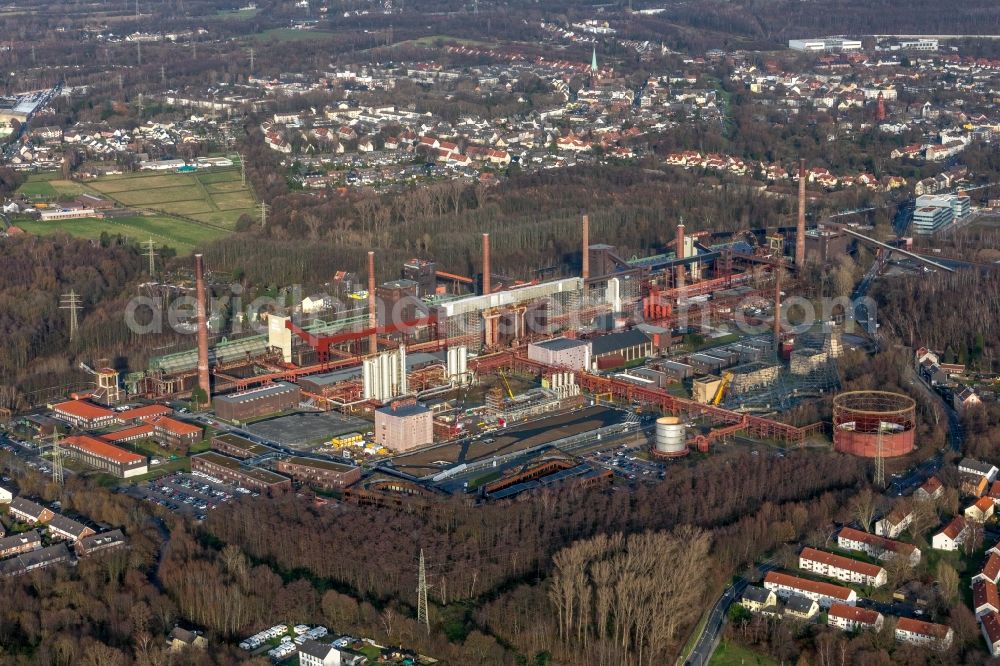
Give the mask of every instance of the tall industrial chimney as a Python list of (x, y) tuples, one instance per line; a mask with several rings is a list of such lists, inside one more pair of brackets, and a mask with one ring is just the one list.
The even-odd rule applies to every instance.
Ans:
[(778, 264), (774, 264), (775, 283), (774, 304), (774, 314), (773, 331), (775, 350), (776, 355), (780, 355), (781, 333), (781, 298), (782, 276), (782, 267)]
[(198, 376), (198, 386), (204, 393), (207, 405), (211, 402), (211, 392), (209, 368), (208, 335), (206, 294), (204, 278), (203, 254), (195, 254), (196, 287), (196, 303), (198, 334), (198, 358), (197, 362)]
[(488, 233), (482, 233), (482, 253), (483, 269), (482, 287), (483, 295), (487, 295), (491, 293), (490, 266), (490, 242)]
[(583, 215), (582, 220), (582, 268), (581, 277), (585, 283), (589, 278), (589, 215)]
[(806, 177), (805, 160), (800, 160), (799, 173), (798, 221), (797, 222), (795, 253), (795, 266), (800, 267), (805, 263), (805, 217), (806, 195)]
[[(681, 222), (677, 225), (676, 240), (676, 255), (677, 259), (685, 259), (685, 225)], [(675, 267), (676, 281), (675, 287), (682, 288), (685, 284), (685, 266), (680, 263)]]
[(376, 330), (378, 325), (376, 305), (375, 270), (374, 265), (374, 251), (368, 251), (368, 293), (369, 315), (369, 328), (373, 329), (369, 337), (369, 353), (373, 354), (377, 353), (377, 334)]

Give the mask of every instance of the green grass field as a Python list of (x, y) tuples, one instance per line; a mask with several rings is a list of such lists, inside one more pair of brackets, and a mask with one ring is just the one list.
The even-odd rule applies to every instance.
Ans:
[(253, 8), (251, 9), (221, 10), (217, 12), (217, 17), (229, 20), (247, 20), (256, 16), (259, 9)]
[(277, 28), (266, 30), (249, 38), (256, 41), (268, 41), (270, 40), (294, 42), (326, 39), (332, 36), (332, 32), (316, 30), (301, 30), (290, 28)]
[(74, 236), (96, 240), (105, 232), (111, 235), (121, 235), (140, 242), (151, 238), (158, 244), (174, 248), (179, 255), (191, 254), (199, 246), (227, 235), (225, 230), (205, 227), (175, 218), (154, 215), (107, 219), (87, 218), (49, 222), (33, 221), (18, 221), (17, 225), (29, 233), (39, 235), (49, 235), (61, 232)]
[(722, 641), (719, 645), (708, 665), (713, 666), (777, 666), (777, 662), (770, 658), (753, 652), (741, 646)]
[(179, 215), (193, 218), (204, 223), (232, 229), (242, 214), (256, 215), (256, 204), (250, 191), (242, 182), (241, 172), (237, 167), (187, 173), (154, 173), (144, 172), (98, 179), (90, 185), (93, 189), (110, 197), (127, 206), (154, 209), (169, 215)]

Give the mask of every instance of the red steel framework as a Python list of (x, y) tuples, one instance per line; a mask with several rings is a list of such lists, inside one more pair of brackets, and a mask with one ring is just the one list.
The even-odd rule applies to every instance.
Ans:
[[(662, 389), (646, 387), (612, 377), (603, 377), (576, 370), (576, 382), (581, 388), (594, 394), (609, 393), (623, 401), (644, 403), (655, 406), (666, 412), (684, 415), (688, 418), (704, 418), (722, 427), (695, 441), (701, 449), (720, 437), (742, 431), (754, 437), (777, 440), (787, 444), (802, 445), (808, 436), (820, 430), (823, 424), (817, 422), (803, 427), (794, 426), (761, 416), (741, 413), (675, 396)], [(537, 374), (547, 371), (557, 371), (562, 369), (524, 358), (522, 350), (502, 352), (470, 360), (469, 365), (473, 371), (483, 373), (501, 368)]]
[(436, 324), (436, 318), (431, 316), (400, 322), (396, 322), (385, 325), (321, 336), (309, 332), (296, 325), (289, 318), (285, 323), (285, 327), (305, 342), (317, 352), (320, 363), (324, 363), (328, 361), (332, 346), (348, 342), (411, 329), (421, 326)]
[(892, 457), (906, 455), (914, 449), (916, 420), (915, 412), (916, 404), (912, 398), (903, 394), (881, 391), (852, 391), (838, 394), (833, 401), (833, 441), (835, 450), (857, 456), (873, 458), (877, 457), (880, 439), (883, 457)]

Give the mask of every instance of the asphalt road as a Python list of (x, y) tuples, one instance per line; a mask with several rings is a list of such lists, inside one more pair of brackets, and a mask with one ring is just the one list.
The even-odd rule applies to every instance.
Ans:
[[(721, 631), (729, 608), (732, 603), (739, 599), (749, 584), (746, 578), (740, 577), (731, 586), (727, 588), (713, 606), (708, 619), (693, 649), (685, 662), (685, 666), (703, 666), (708, 664), (718, 644)], [(756, 567), (759, 574), (763, 575), (777, 567), (776, 563), (768, 561)]]

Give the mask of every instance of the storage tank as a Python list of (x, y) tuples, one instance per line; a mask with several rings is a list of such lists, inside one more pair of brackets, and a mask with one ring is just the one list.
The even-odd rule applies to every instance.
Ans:
[(655, 426), (655, 436), (654, 447), (652, 452), (655, 457), (665, 457), (669, 458), (687, 455), (688, 451), (686, 444), (686, 428), (677, 416), (665, 416), (657, 419)]

